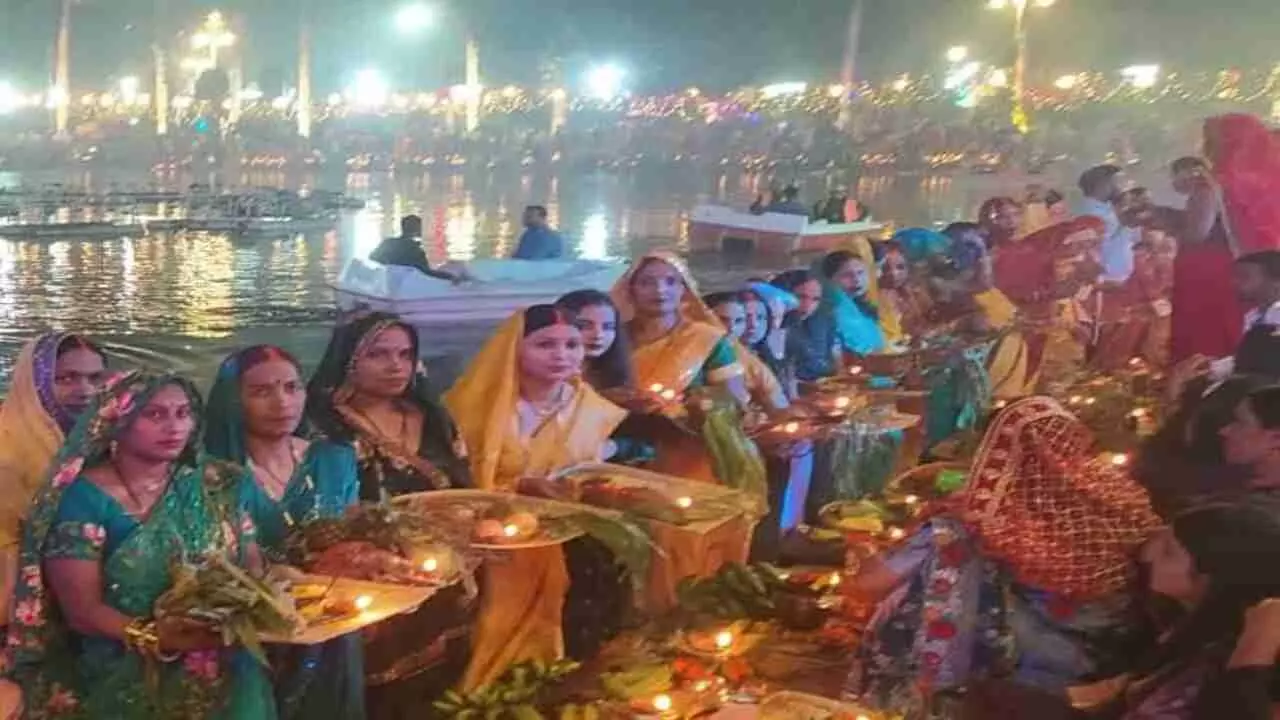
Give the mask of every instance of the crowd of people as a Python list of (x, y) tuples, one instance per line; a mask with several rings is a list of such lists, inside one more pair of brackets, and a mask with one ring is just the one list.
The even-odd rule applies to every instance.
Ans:
[[(26, 718), (417, 718), (448, 689), (482, 687), (519, 661), (595, 655), (634, 604), (656, 614), (672, 607), (680, 579), (712, 573), (724, 562), (777, 558), (781, 537), (814, 517), (826, 501), (872, 491), (964, 430), (982, 431), (966, 480), (941, 513), (894, 547), (850, 565), (843, 592), (877, 609), (853, 660), (846, 694), (874, 707), (975, 717), (1271, 718), (1280, 633), (1280, 505), (1280, 390), (1280, 213), (1270, 192), (1280, 181), (1280, 143), (1253, 117), (1226, 117), (1207, 123), (1205, 158), (1177, 162), (1174, 182), (1189, 197), (1186, 209), (1156, 208), (1113, 167), (1091, 168), (1079, 180), (1083, 201), (1073, 216), (1057, 192), (988, 201), (975, 221), (855, 243), (814, 263), (705, 297), (680, 257), (660, 250), (635, 259), (610, 294), (585, 289), (517, 312), (498, 328), (447, 393), (437, 394), (419, 362), (419, 332), (395, 317), (370, 312), (343, 319), (309, 379), (299, 361), (277, 346), (254, 346), (227, 356), (207, 394), (179, 375), (114, 371), (101, 348), (75, 333), (43, 333), (22, 349), (0, 411), (1, 581), (8, 626), (0, 711)], [(282, 561), (292, 526), (405, 494), (459, 487), (557, 498), (556, 471), (589, 460), (637, 463), (669, 475), (740, 487), (744, 465), (679, 423), (705, 397), (729, 404), (744, 428), (791, 411), (828, 378), (868, 375), (868, 388), (921, 387), (921, 428), (885, 430), (860, 451), (857, 489), (834, 479), (842, 458), (823, 442), (739, 438), (738, 449), (765, 468), (767, 515), (755, 526), (745, 517), (700, 538), (654, 532), (657, 555), (636, 596), (607, 547), (585, 536), (561, 546), (513, 549), (482, 564), (475, 580), (437, 593), (419, 610), (319, 645), (273, 649), (270, 670), (206, 624), (152, 614), (156, 599), (171, 585), (173, 559), (216, 552), (254, 573)], [(1127, 465), (1097, 455), (1094, 433), (1053, 395), (1082, 368), (1113, 371), (1136, 359), (1167, 372), (1170, 402), (1163, 425)]]

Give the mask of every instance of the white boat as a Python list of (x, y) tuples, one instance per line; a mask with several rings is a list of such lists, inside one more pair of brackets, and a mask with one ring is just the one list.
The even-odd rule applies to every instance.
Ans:
[(702, 205), (694, 208), (688, 219), (688, 235), (691, 250), (695, 252), (750, 252), (768, 255), (826, 252), (845, 246), (859, 236), (879, 236), (886, 228), (886, 224), (869, 221), (833, 224), (825, 221), (811, 221), (805, 216), (772, 213), (754, 214), (718, 205)]
[(371, 310), (393, 313), (415, 326), (435, 326), (464, 323), (491, 323), (501, 321), (519, 309), (534, 304), (551, 303), (567, 292), (582, 289), (593, 289), (607, 292), (626, 270), (626, 264), (584, 260), (552, 261), (532, 261), (509, 259), (488, 259), (443, 265), (441, 269), (469, 278), (459, 285), (428, 276), (413, 268), (383, 265), (369, 260), (353, 259), (345, 267), (334, 286), (338, 309), (344, 313)]

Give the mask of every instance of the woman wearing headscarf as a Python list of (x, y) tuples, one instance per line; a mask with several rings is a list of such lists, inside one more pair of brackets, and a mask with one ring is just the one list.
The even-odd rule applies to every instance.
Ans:
[[(338, 518), (357, 501), (359, 489), (355, 452), (350, 445), (320, 439), (308, 440), (300, 435), (305, 403), (305, 385), (298, 361), (276, 346), (259, 345), (234, 353), (222, 361), (209, 397), (204, 439), (206, 451), (212, 456), (248, 468), (252, 477), (242, 485), (242, 502), (256, 524), (259, 545), (272, 561), (285, 562), (287, 536), (293, 526), (322, 518)], [(362, 720), (365, 716), (363, 653), (360, 634), (349, 634), (318, 645), (281, 648), (272, 656), (278, 709), (281, 719), (308, 718), (340, 720)]]
[(15, 364), (4, 403), (0, 407), (0, 487), (3, 491), (0, 501), (0, 608), (6, 618), (15, 578), (20, 526), (35, 490), (44, 479), (49, 465), (79, 416), (89, 404), (101, 381), (106, 367), (106, 356), (92, 343), (80, 336), (50, 331), (36, 337), (24, 346)]
[[(450, 416), (431, 389), (419, 363), (418, 336), (413, 327), (387, 314), (372, 313), (336, 328), (321, 363), (308, 384), (306, 413), (312, 426), (330, 440), (355, 446), (360, 499), (377, 502), (402, 494), (471, 485), (466, 447)], [(386, 621), (366, 631), (365, 655), (367, 715), (374, 719), (416, 717), (422, 706), (456, 683), (466, 665), (470, 644), (470, 599), (464, 586), (454, 586), (438, 593), (416, 613)]]
[(186, 618), (154, 618), (154, 602), (171, 584), (173, 559), (221, 555), (234, 563), (250, 566), (255, 555), (253, 521), (240, 512), (236, 493), (245, 476), (242, 468), (205, 457), (197, 451), (202, 410), (200, 396), (187, 380), (174, 376), (131, 373), (112, 383), (78, 421), (35, 500), (23, 531), (20, 574), (9, 633), (10, 677), (23, 686), (27, 718), (55, 718), (73, 712), (85, 717), (130, 719), (179, 718), (271, 719), (277, 715), (265, 669), (243, 649), (225, 647), (220, 633)]
[(943, 511), (893, 551), (863, 563), (856, 577), (841, 586), (857, 596), (880, 600), (876, 615), (850, 678), (848, 693), (876, 707), (900, 711), (930, 706), (935, 697), (987, 677), (1001, 677), (1063, 697), (1068, 685), (1107, 672), (1126, 658), (1137, 610), (1127, 590), (1136, 575), (1132, 555), (1158, 522), (1147, 504), (1145, 492), (1106, 458), (1094, 454), (1094, 440), (1088, 429), (1053, 399), (1033, 396), (1013, 403), (992, 420), (965, 484)]
[(1077, 372), (1083, 366), (1085, 350), (1083, 318), (1078, 298), (1097, 281), (1099, 264), (1096, 257), (1103, 227), (1097, 218), (1086, 216), (1048, 227), (1030, 236), (997, 249), (994, 254), (993, 267), (996, 286), (1017, 306), (1024, 324), (1023, 333), (1028, 345), (1027, 373), (1031, 383), (1057, 382)]
[(788, 396), (780, 380), (765, 362), (746, 345), (747, 319), (747, 303), (741, 292), (726, 291), (713, 293), (704, 296), (703, 301), (716, 317), (727, 333), (736, 355), (743, 367), (745, 383), (752, 403), (767, 411), (779, 411), (789, 406)]
[(782, 272), (771, 280), (771, 284), (787, 292), (796, 298), (796, 307), (790, 312), (785, 348), (785, 356), (799, 382), (812, 382), (834, 375), (841, 366), (841, 348), (834, 316), (822, 307), (823, 286), (819, 275), (803, 268)]
[(926, 283), (921, 282), (923, 273), (918, 267), (931, 257), (943, 253), (947, 244), (946, 237), (918, 228), (900, 231), (885, 245), (879, 263), (880, 318), (887, 343), (900, 344), (912, 337), (917, 338), (924, 336), (931, 319), (932, 303)]
[(1172, 361), (1176, 363), (1198, 356), (1221, 357), (1231, 353), (1240, 336), (1239, 326), (1244, 312), (1235, 302), (1232, 280), (1232, 259), (1255, 252), (1280, 249), (1280, 213), (1274, 200), (1280, 189), (1280, 143), (1259, 118), (1244, 114), (1229, 114), (1206, 119), (1203, 130), (1204, 150), (1210, 169), (1192, 159), (1174, 163), (1175, 187), (1188, 195), (1185, 222), (1179, 237), (1179, 255), (1175, 262), (1172, 341)]
[(1005, 246), (1023, 236), (1025, 214), (1021, 205), (1011, 197), (993, 197), (984, 202), (978, 210), (978, 223), (983, 230), (987, 247), (991, 250)]
[[(743, 366), (734, 347), (734, 342), (700, 298), (692, 275), (676, 255), (657, 250), (636, 260), (614, 287), (611, 294), (619, 310), (631, 348), (637, 383), (641, 389), (669, 391), (682, 395), (701, 387), (720, 388), (743, 408), (751, 404)], [(654, 427), (658, 455), (654, 469), (660, 472), (714, 482), (731, 482), (732, 478), (717, 478), (712, 460), (703, 442), (680, 430)], [(679, 412), (684, 406), (678, 403), (670, 412)]]
[(959, 319), (971, 313), (976, 314), (978, 325), (992, 331), (999, 331), (1002, 335), (988, 357), (986, 365), (992, 399), (1006, 401), (1026, 396), (1031, 390), (1032, 380), (1028, 372), (1028, 346), (1023, 334), (1012, 327), (1016, 321), (1017, 309), (1005, 294), (995, 286), (991, 255), (984, 244), (979, 226), (971, 223), (955, 223), (943, 231), (952, 241), (947, 253), (946, 265), (949, 277), (937, 280), (933, 287), (936, 316), (945, 321)]
[[(603, 398), (579, 377), (584, 353), (582, 335), (567, 312), (550, 305), (535, 305), (510, 317), (486, 343), (445, 398), (468, 447), (475, 488), (516, 494), (524, 483), (546, 483), (543, 479), (574, 464), (602, 461), (612, 454), (610, 437), (627, 413)], [(462, 685), (470, 690), (492, 682), (512, 664), (529, 660), (553, 661), (564, 655), (566, 630), (592, 632), (589, 644), (598, 645), (603, 626), (617, 622), (621, 607), (619, 579), (607, 550), (585, 539), (574, 548), (557, 546), (507, 551), (484, 566), (485, 587), (469, 666)], [(565, 556), (577, 567), (578, 594), (566, 608), (571, 579)]]
[(819, 311), (834, 318), (837, 339), (842, 352), (861, 355), (882, 351), (886, 344), (885, 332), (881, 322), (879, 293), (874, 254), (869, 241), (860, 237), (852, 249), (833, 251), (822, 258), (814, 268), (822, 283), (822, 303)]

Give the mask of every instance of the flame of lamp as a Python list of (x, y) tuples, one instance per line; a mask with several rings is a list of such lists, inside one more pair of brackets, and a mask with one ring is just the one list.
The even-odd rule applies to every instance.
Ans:
[(715, 643), (717, 648), (722, 651), (729, 650), (733, 645), (734, 639), (733, 634), (729, 631), (719, 631), (715, 637)]

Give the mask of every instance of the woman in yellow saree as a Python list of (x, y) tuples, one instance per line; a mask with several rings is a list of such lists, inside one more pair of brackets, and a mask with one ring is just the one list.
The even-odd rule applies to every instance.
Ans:
[[(743, 367), (731, 339), (713, 314), (700, 299), (694, 279), (682, 260), (670, 252), (656, 251), (639, 258), (614, 287), (611, 294), (620, 312), (632, 350), (632, 358), (639, 389), (670, 390), (680, 394), (701, 386), (719, 386), (745, 407), (751, 402)], [(658, 453), (654, 471), (717, 483), (711, 459), (701, 439), (679, 432), (664, 432), (654, 439)]]
[[(528, 308), (508, 319), (490, 339), (444, 399), (470, 452), (473, 482), (477, 489), (516, 493), (529, 478), (542, 478), (576, 463), (602, 460), (609, 455), (609, 437), (627, 413), (603, 398), (579, 377), (584, 355), (581, 334), (567, 313), (547, 304)], [(472, 658), (463, 680), (464, 689), (474, 689), (498, 678), (511, 664), (529, 660), (553, 660), (565, 655), (563, 615), (570, 583), (565, 547), (551, 547), (511, 550), (484, 565), (485, 592), (473, 638)]]
[(80, 414), (91, 402), (105, 374), (105, 355), (93, 344), (80, 336), (49, 331), (33, 339), (24, 346), (13, 369), (8, 394), (0, 410), (0, 569), (0, 607), (6, 618), (17, 569), (18, 544), (21, 538), (20, 524), (55, 455)]

